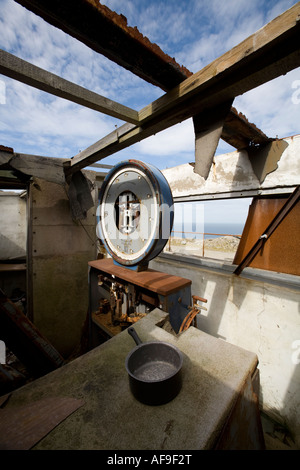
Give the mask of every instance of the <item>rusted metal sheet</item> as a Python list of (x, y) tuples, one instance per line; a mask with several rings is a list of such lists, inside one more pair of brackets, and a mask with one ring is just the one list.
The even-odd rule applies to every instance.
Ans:
[(35, 376), (41, 376), (63, 365), (65, 361), (47, 339), (42, 336), (42, 335), (34, 325), (13, 302), (10, 301), (0, 288), (0, 322), (1, 338), (7, 346), (29, 370)]
[(7, 153), (12, 153), (14, 152), (13, 148), (4, 146), (5, 145), (0, 145), (0, 151), (9, 152)]
[(262, 269), (291, 274), (300, 275), (299, 226), (300, 228), (300, 206), (299, 202), (300, 192), (300, 187), (299, 185), (290, 197), (268, 198), (256, 198), (250, 206), (249, 213), (238, 249), (233, 263), (238, 265), (234, 274), (240, 274), (244, 268), (248, 266)]
[(101, 260), (89, 261), (89, 266), (93, 267), (105, 273), (108, 273), (127, 282), (137, 285), (163, 296), (167, 296), (187, 286), (191, 286), (191, 280), (149, 269), (145, 271), (137, 272), (115, 265), (112, 259), (107, 258)]
[(85, 44), (92, 49), (151, 83), (162, 88), (166, 91), (185, 79), (191, 73), (185, 67), (181, 66), (172, 58), (164, 53), (159, 46), (150, 42), (148, 38), (142, 35), (136, 27), (129, 27), (125, 16), (116, 13), (95, 0), (66, 0), (62, 2), (58, 0), (18, 0), (19, 3), (43, 18), (49, 23), (57, 27)]

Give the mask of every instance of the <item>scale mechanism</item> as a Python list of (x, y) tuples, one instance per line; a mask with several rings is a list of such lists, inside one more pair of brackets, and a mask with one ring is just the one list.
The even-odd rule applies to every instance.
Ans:
[(191, 280), (153, 270), (148, 267), (149, 261), (158, 256), (168, 241), (172, 231), (174, 216), (174, 205), (171, 190), (167, 181), (161, 172), (153, 166), (136, 160), (122, 161), (111, 169), (101, 186), (97, 211), (97, 235), (103, 244), (109, 257), (89, 262), (90, 270), (90, 309), (92, 320), (109, 338), (146, 315), (155, 308), (159, 308), (168, 313), (168, 319), (172, 329), (177, 334), (194, 322), (199, 311), (198, 301), (207, 301), (199, 297), (191, 296)]

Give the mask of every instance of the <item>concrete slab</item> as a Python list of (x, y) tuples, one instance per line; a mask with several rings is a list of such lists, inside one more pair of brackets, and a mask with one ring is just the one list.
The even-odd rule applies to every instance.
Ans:
[(184, 354), (183, 375), (183, 386), (178, 396), (169, 403), (159, 406), (147, 406), (137, 401), (130, 392), (128, 378), (125, 366), (125, 358), (135, 345), (131, 337), (124, 331), (100, 346), (63, 367), (15, 391), (6, 405), (8, 409), (40, 400), (49, 397), (73, 397), (84, 401), (84, 405), (61, 423), (36, 445), (34, 449), (110, 449), (117, 450), (128, 449), (143, 450), (210, 449), (215, 447), (229, 416), (245, 386), (246, 381), (256, 371), (257, 357), (252, 353), (210, 336), (192, 327), (178, 336), (173, 335), (156, 325), (167, 315), (157, 308), (134, 326), (142, 341), (157, 340), (166, 341), (176, 345)]

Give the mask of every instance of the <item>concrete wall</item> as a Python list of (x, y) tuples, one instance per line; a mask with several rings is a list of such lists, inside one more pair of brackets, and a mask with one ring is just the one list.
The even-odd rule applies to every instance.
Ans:
[(32, 275), (33, 321), (38, 328), (66, 359), (79, 344), (83, 324), (87, 315), (88, 305), (88, 261), (96, 258), (95, 227), (95, 208), (90, 209), (85, 220), (74, 222), (71, 216), (70, 205), (65, 186), (36, 178), (31, 190), (32, 206), (31, 222), (32, 226)]
[[(300, 184), (300, 159), (299, 155), (300, 141), (300, 135), (272, 142), (262, 154), (250, 154), (246, 151), (237, 151), (215, 156), (207, 180), (194, 172), (194, 166), (190, 164), (184, 164), (162, 171), (170, 185), (175, 200), (194, 198), (215, 197), (224, 195), (228, 197), (251, 196), (259, 193), (278, 192), (291, 192), (296, 185)], [(262, 162), (259, 168), (257, 162)]]
[(24, 259), (26, 258), (27, 226), (26, 211), (26, 197), (20, 197), (19, 193), (7, 191), (0, 191), (0, 212), (1, 216), (0, 229), (0, 260), (4, 261), (8, 261)]
[(288, 427), (300, 448), (300, 419), (299, 412), (300, 398), (299, 394), (300, 386), (300, 319), (299, 315), (300, 283), (299, 277), (269, 273), (248, 268), (242, 276), (232, 275), (233, 267), (217, 261), (208, 261), (173, 254), (163, 254), (151, 262), (151, 268), (190, 279), (192, 283), (192, 294), (207, 298), (207, 312), (203, 311), (198, 316), (198, 326), (202, 331), (253, 352), (258, 355), (261, 384), (261, 405), (270, 416)]
[[(151, 263), (152, 268), (192, 279), (192, 293), (208, 299), (208, 311), (199, 315), (198, 325), (201, 330), (256, 353), (258, 357), (261, 381), (261, 402), (264, 409), (277, 420), (288, 426), (300, 448), (300, 369), (299, 365), (300, 361), (300, 277), (248, 268), (239, 276), (232, 274), (234, 267), (228, 264), (225, 269), (221, 262), (176, 255), (164, 254)], [(300, 182), (300, 135), (271, 142), (266, 148), (232, 152), (224, 155), (216, 155), (206, 180), (194, 172), (194, 165), (186, 164), (162, 171), (170, 184), (175, 201), (183, 201), (232, 197), (250, 197), (260, 194), (284, 194), (292, 192)]]

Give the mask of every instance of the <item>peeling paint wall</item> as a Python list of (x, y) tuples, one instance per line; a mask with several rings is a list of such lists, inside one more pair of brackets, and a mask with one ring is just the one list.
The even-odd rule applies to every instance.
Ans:
[[(238, 197), (241, 192), (255, 192), (263, 190), (267, 191), (276, 188), (288, 188), (300, 184), (300, 135), (273, 142), (272, 149), (268, 152), (264, 152), (259, 156), (248, 155), (248, 151), (237, 151), (230, 153), (215, 156), (207, 180), (195, 173), (193, 164), (186, 164), (164, 170), (163, 172), (170, 185), (174, 198), (197, 196), (203, 197), (205, 195), (216, 195), (224, 193), (234, 193)], [(253, 161), (254, 158), (260, 158), (265, 159), (265, 165), (262, 164), (261, 175), (257, 175), (257, 168)], [(276, 163), (275, 165), (273, 153), (276, 153)], [(273, 165), (268, 164), (268, 159), (272, 160)], [(279, 147), (277, 153), (275, 147)], [(278, 141), (283, 145), (279, 146)], [(267, 168), (270, 172), (267, 175)]]

